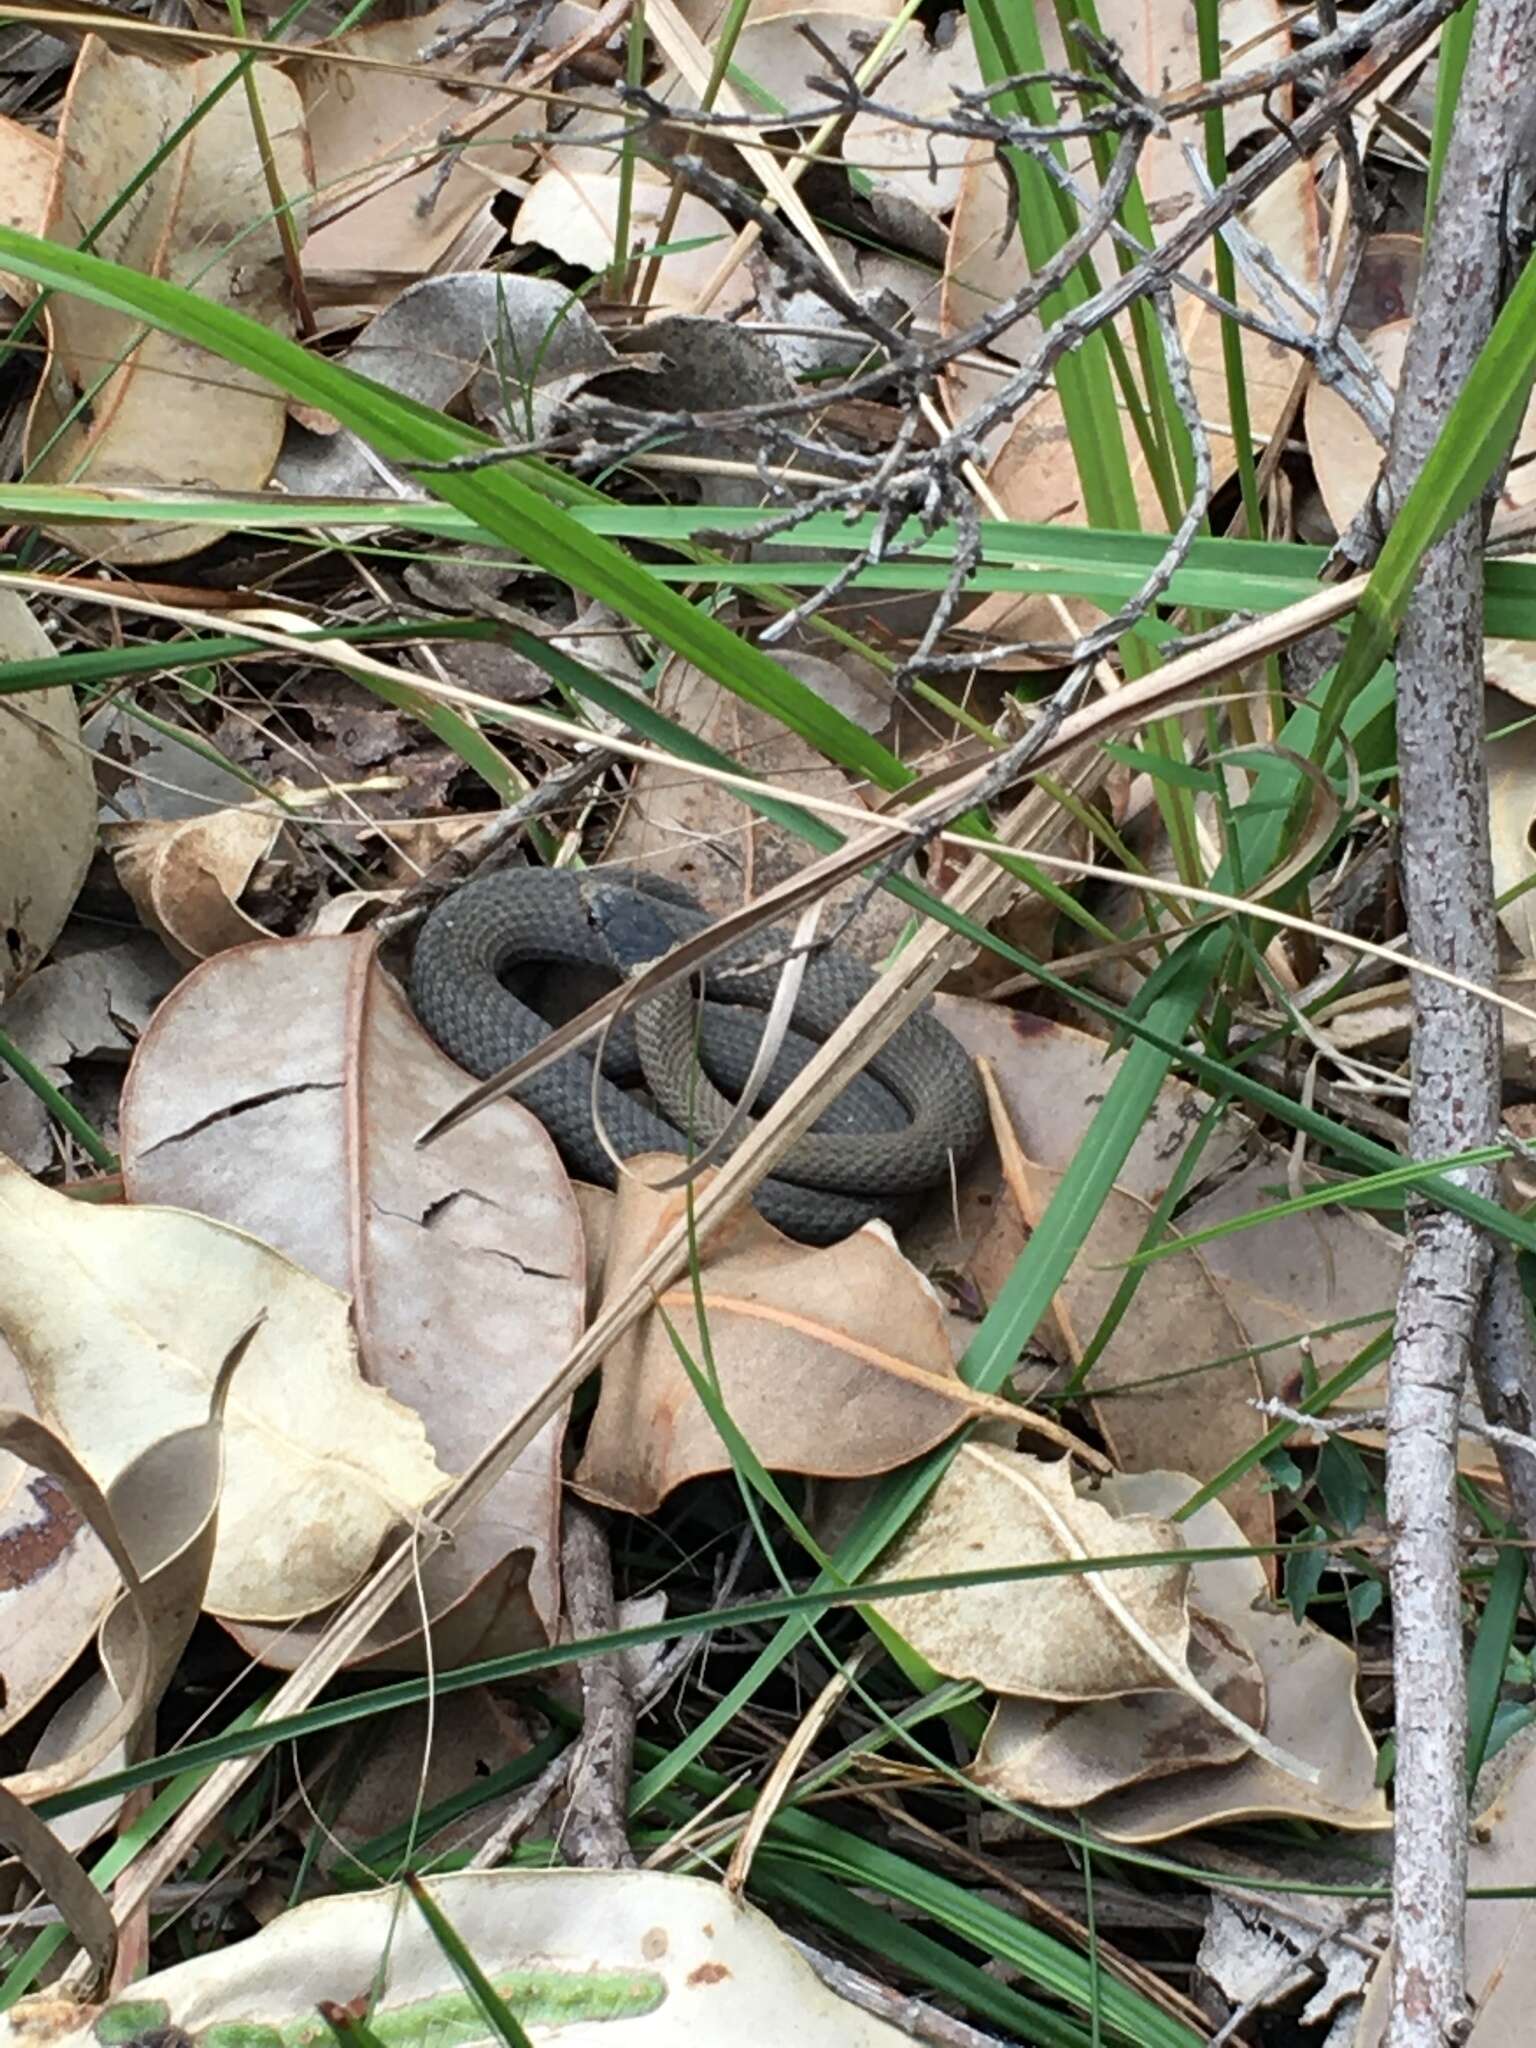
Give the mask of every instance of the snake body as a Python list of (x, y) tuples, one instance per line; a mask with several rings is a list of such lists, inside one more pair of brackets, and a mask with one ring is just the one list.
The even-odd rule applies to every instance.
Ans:
[[(502, 976), (526, 962), (602, 971), (618, 978), (709, 925), (713, 920), (682, 891), (633, 874), (528, 869), (502, 872), (471, 881), (432, 910), (421, 931), (411, 966), (411, 998), (419, 1018), (440, 1046), (470, 1073), (486, 1079), (537, 1045), (552, 1027), (505, 986)], [(756, 1191), (756, 1206), (776, 1227), (807, 1242), (829, 1243), (874, 1217), (898, 1215), (906, 1199), (941, 1180), (973, 1150), (986, 1124), (984, 1100), (971, 1061), (925, 1006), (904, 1023)], [(724, 1090), (739, 1090), (747, 1076), (789, 936), (765, 930), (709, 961), (702, 1017), (688, 984), (681, 981), (640, 1006), (634, 1025), (611, 1033), (597, 1094), (604, 1129), (621, 1158), (652, 1150), (685, 1152), (711, 1139), (735, 1109)], [(544, 1123), (573, 1173), (611, 1187), (616, 1171), (592, 1124), (592, 1062), (578, 1052), (521, 1083), (514, 1093)], [(875, 978), (861, 962), (831, 945), (809, 958), (789, 1034), (762, 1092), (770, 1101), (792, 1080)], [(651, 1110), (617, 1084), (642, 1078), (661, 1111)], [(742, 961), (771, 960), (755, 974)]]

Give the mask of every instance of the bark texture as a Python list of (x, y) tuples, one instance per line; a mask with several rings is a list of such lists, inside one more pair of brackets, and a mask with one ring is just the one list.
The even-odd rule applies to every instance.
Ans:
[[(1458, 1417), (1495, 1255), (1489, 1239), (1462, 1218), (1427, 1206), (1414, 1216), (1398, 1311), (1388, 1423), (1388, 1509), (1391, 1532), (1397, 1739), (1394, 1972), (1389, 2048), (1446, 2048), (1465, 2033), (1466, 1717), (1455, 1484)], [(1428, 554), (1400, 636), (1397, 660), (1403, 882), (1412, 954), (1486, 986), (1497, 979), (1497, 940), (1485, 770), (1482, 570), (1486, 505), (1466, 515)], [(1507, 199), (1529, 134), (1536, 97), (1536, 4), (1531, 0), (1481, 0), (1401, 383), (1382, 497), (1389, 517), (1415, 479), (1490, 330), (1510, 279)], [(1412, 1154), (1426, 1160), (1493, 1142), (1501, 1119), (1501, 1024), (1497, 1009), (1423, 977), (1414, 977)], [(1500, 1363), (1500, 1377), (1520, 1382), (1529, 1339), (1504, 1290), (1486, 1329), (1517, 1349)], [(1496, 1199), (1495, 1169), (1467, 1170), (1467, 1185)]]

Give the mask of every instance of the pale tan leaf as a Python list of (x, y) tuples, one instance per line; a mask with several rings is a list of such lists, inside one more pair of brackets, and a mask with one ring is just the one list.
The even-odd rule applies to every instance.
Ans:
[[(69, 1670), (92, 1637), (119, 1583), (110, 1555), (60, 1481), (7, 1452), (0, 1452), (0, 1543), (10, 1566), (0, 1587), (0, 1667), (5, 1673), (5, 1696), (0, 1713), (0, 1730), (10, 1729), (32, 1711)], [(0, 1407), (29, 1414), (34, 1409), (23, 1373), (9, 1345), (0, 1336)]]
[(0, 1162), (0, 1326), (22, 1365), (41, 1415), (58, 1429), (99, 1484), (108, 1486), (148, 1445), (203, 1420), (220, 1361), (237, 1335), (264, 1309), (267, 1317), (243, 1365), (227, 1416), (227, 1480), (207, 1605), (216, 1613), (283, 1620), (340, 1597), (365, 1573), (387, 1533), (444, 1484), (416, 1416), (359, 1378), (344, 1296), (239, 1231), (176, 1210), (111, 1208), (72, 1201)]
[[(73, 691), (60, 688), (0, 699), (0, 1001), (11, 994), (47, 954), (62, 929), (89, 867), (96, 831), (96, 798), (90, 763), (81, 750)], [(50, 659), (56, 651), (16, 591), (0, 590), (0, 660)]]
[[(758, 2040), (769, 2013), (776, 2033), (799, 2048), (906, 2048), (909, 2036), (834, 1996), (766, 1916), (707, 1879), (649, 1871), (501, 1870), (434, 1878), (431, 1893), (512, 2011), (535, 2038), (594, 2044), (617, 2035), (627, 2048), (687, 2048)], [(425, 2012), (435, 2031), (469, 2048), (491, 2048), (497, 2040), (419, 1911), (401, 1912), (398, 1887), (314, 1900), (280, 1915), (257, 1934), (133, 1982), (117, 2003), (67, 2006), (56, 1993), (18, 2003), (0, 2017), (0, 2048), (24, 2048), (45, 2033), (51, 2048), (96, 2048), (102, 2038), (129, 2038), (146, 2007), (179, 2036), (236, 2028), (256, 2037), (307, 2037), (320, 2002), (368, 1992), (371, 2024), (392, 2039), (418, 2032)]]
[[(56, 158), (56, 142), (28, 124), (0, 115), (0, 224), (31, 234), (39, 233)], [(22, 306), (30, 304), (38, 288), (31, 282), (0, 270), (0, 291)]]
[[(1249, 1724), (1201, 1685), (1189, 1666), (1188, 1565), (1150, 1559), (1185, 1546), (1177, 1526), (1154, 1516), (1114, 1512), (1074, 1488), (1070, 1467), (973, 1442), (963, 1445), (926, 1504), (880, 1562), (885, 1578), (1056, 1564), (1063, 1568), (1042, 1578), (900, 1597), (880, 1602), (880, 1612), (935, 1669), (947, 1675), (975, 1679), (995, 1691), (1058, 1700), (1104, 1700), (1132, 1692), (1174, 1689), (1209, 1715), (1285, 1782), (1294, 1777), (1305, 1787), (1319, 1775), (1310, 1760)], [(1087, 1560), (1149, 1556), (1146, 1565), (1099, 1572), (1087, 1568)]]
[(238, 899), (272, 849), (283, 822), (263, 803), (259, 808), (233, 807), (186, 819), (136, 821), (104, 826), (101, 836), (113, 859), (119, 878), (143, 921), (184, 965), (194, 965), (218, 953), (266, 936), (261, 926), (240, 909)]
[[(622, 183), (617, 173), (568, 170), (557, 152), (518, 211), (511, 235), (515, 243), (540, 245), (583, 271), (602, 271), (614, 262)], [(692, 193), (683, 195), (667, 239), (670, 252), (659, 260), (656, 286), (648, 303), (655, 310), (689, 310), (714, 274), (734, 236), (728, 221), (712, 206)], [(634, 179), (630, 209), (631, 251), (651, 247), (670, 204), (671, 186), (648, 176)], [(752, 301), (753, 287), (745, 270), (739, 268), (715, 299), (711, 310), (722, 317), (740, 311)]]
[[(294, 332), (290, 285), (246, 96), (225, 91), (137, 193), (134, 204), (99, 226), (124, 188), (230, 71), (226, 55), (173, 65), (113, 51), (93, 36), (81, 48), (61, 120), (58, 163), (42, 233), (73, 249), (90, 234), (95, 253), (147, 274), (194, 288), (204, 298), (238, 309), (280, 334)], [(131, 315), (64, 293), (49, 301), (50, 355), (27, 422), (26, 457), (33, 482), (254, 491), (267, 484), (285, 424), (283, 396), (261, 378), (174, 336), (146, 329)], [(200, 551), (221, 537), (217, 526), (117, 523), (63, 527), (58, 537), (78, 552), (116, 563), (165, 562)], [(286, 194), (302, 199), (312, 180), (297, 88), (272, 65), (257, 65), (250, 74), (260, 95), (277, 175)]]
[[(1089, 1801), (1144, 1779), (1196, 1768), (1233, 1763), (1245, 1754), (1245, 1745), (1194, 1701), (1171, 1689), (1076, 1705), (1007, 1697), (997, 1704), (972, 1771), (979, 1784), (1015, 1802), (1076, 1811)], [(1187, 1663), (1197, 1683), (1240, 1720), (1262, 1726), (1263, 1682), (1258, 1666), (1236, 1640), (1193, 1613)]]
[[(505, 1418), (537, 1394), (579, 1333), (583, 1315), (583, 1239), (566, 1178), (550, 1140), (528, 1111), (502, 1102), (428, 1149), (415, 1146), (417, 1132), (462, 1092), (463, 1074), (429, 1041), (376, 961), (371, 934), (270, 943), (224, 954), (187, 979), (157, 1013), (135, 1059), (122, 1104), (124, 1177), (134, 1199), (178, 1204), (249, 1231), (350, 1296), (365, 1373), (423, 1419), (442, 1466), (461, 1471)], [(548, 1639), (555, 1610), (560, 1429), (547, 1428), (447, 1545), (423, 1561), (422, 1583), (442, 1658), (450, 1631), (463, 1658), (526, 1648)], [(422, 1606), (414, 1589), (371, 1638), (369, 1651), (418, 1636)], [(290, 1664), (308, 1647), (304, 1630), (277, 1643), (247, 1630), (245, 1640), (271, 1661)], [(252, 1028), (260, 1029), (266, 1054), (251, 1060)]]
[(1069, 1701), (1118, 1697), (1126, 1692), (1169, 1688), (1182, 1682), (1189, 1636), (1187, 1564), (1163, 1562), (1096, 1575), (1072, 1568), (1077, 1559), (1155, 1555), (1183, 1548), (1178, 1532), (1164, 1521), (1139, 1516), (1123, 1519), (1075, 1491), (1070, 1465), (970, 1442), (961, 1448), (926, 1504), (880, 1561), (882, 1579), (1055, 1563), (1064, 1568), (1053, 1576), (894, 1598), (879, 1602), (881, 1615), (937, 1670), (1009, 1694)]
[[(1299, 1623), (1269, 1598), (1259, 1558), (1222, 1559), (1217, 1579), (1202, 1586), (1213, 1615), (1254, 1657), (1263, 1676), (1265, 1703), (1264, 1733), (1268, 1743), (1311, 1768), (1310, 1780), (1276, 1768), (1257, 1751), (1230, 1765), (1138, 1783), (1095, 1802), (1083, 1812), (1087, 1823), (1118, 1841), (1148, 1842), (1237, 1819), (1269, 1815), (1307, 1819), (1352, 1830), (1378, 1830), (1389, 1818), (1385, 1797), (1376, 1784), (1377, 1754), (1356, 1700), (1357, 1659), (1349, 1646), (1310, 1623)], [(1188, 1475), (1161, 1473), (1123, 1478), (1128, 1502), (1156, 1502), (1165, 1512), (1193, 1490)], [(1230, 1516), (1215, 1502), (1179, 1526), (1190, 1546), (1239, 1540)]]
[[(998, 1701), (972, 1771), (978, 1782), (1016, 1801), (1073, 1809), (1122, 1786), (1199, 1767), (1235, 1763), (1246, 1753), (1246, 1745), (1181, 1692), (1143, 1692), (1066, 1707), (1013, 1698)], [(1266, 1727), (1263, 1671), (1241, 1636), (1253, 1595), (1252, 1576), (1244, 1560), (1195, 1560), (1190, 1563), (1190, 1668), (1203, 1687), (1250, 1727)], [(1113, 1476), (1099, 1483), (1097, 1498), (1106, 1508), (1124, 1515), (1169, 1516), (1196, 1490), (1193, 1480), (1181, 1474), (1149, 1473)], [(1183, 1543), (1193, 1550), (1240, 1545), (1242, 1533), (1219, 1502), (1212, 1502), (1179, 1526)]]
[[(704, 1241), (700, 1286), (722, 1401), (762, 1462), (770, 1468), (836, 1477), (865, 1476), (892, 1470), (952, 1434), (972, 1411), (956, 1377), (940, 1304), (927, 1284), (899, 1253), (884, 1226), (870, 1225), (838, 1244), (818, 1249), (796, 1244), (745, 1208)], [(684, 1481), (730, 1467), (730, 1455), (693, 1388), (659, 1314), (653, 1314), (605, 1356), (601, 1394), (575, 1483), (591, 1498), (644, 1515)], [(605, 1271), (605, 1298), (614, 1299), (684, 1206), (684, 1194), (656, 1195), (630, 1173), (621, 1184)], [(686, 1281), (660, 1296), (660, 1305), (693, 1360), (705, 1356), (691, 1287)]]
[[(501, 95), (485, 99), (464, 89), (475, 70), (472, 40), (418, 76), (309, 61), (297, 70), (313, 155), (316, 194), (304, 260), (306, 277), (348, 285), (348, 305), (387, 303), (401, 286), (443, 269), (475, 267), (472, 261), (454, 262), (456, 248), (490, 210), (498, 190), (521, 179), (534, 159), (530, 141), (545, 125), (544, 101)], [(462, 30), (478, 16), (473, 0), (453, 0), (430, 13), (397, 20), (368, 20), (332, 45), (341, 53), (402, 65), (420, 66), (422, 51), (443, 36)], [(439, 185), (439, 173), (453, 138), (463, 132), (468, 144)]]
[[(75, 1473), (69, 1487), (121, 1563), (131, 1560), (122, 1593), (102, 1622), (97, 1643), (101, 1669), (85, 1680), (49, 1722), (21, 1781), (37, 1796), (62, 1782), (77, 1783), (105, 1765), (111, 1769), (137, 1760), (151, 1716), (174, 1673), (202, 1609), (214, 1555), (223, 1472), (223, 1416), (229, 1386), (254, 1334), (254, 1325), (237, 1339), (220, 1366), (205, 1420), (151, 1443), (118, 1474), (104, 1497), (94, 1499)], [(72, 1811), (53, 1823), (55, 1833), (70, 1849), (79, 1850), (116, 1819), (124, 1800), (118, 1795)]]

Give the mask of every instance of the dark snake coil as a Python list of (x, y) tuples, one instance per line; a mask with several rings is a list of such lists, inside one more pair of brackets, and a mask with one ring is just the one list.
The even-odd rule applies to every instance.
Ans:
[[(618, 979), (713, 921), (693, 900), (666, 884), (626, 872), (523, 869), (487, 875), (462, 887), (429, 913), (415, 947), (409, 988), (417, 1015), (439, 1045), (474, 1076), (488, 1078), (537, 1045), (552, 1027), (505, 986), (502, 976), (529, 964), (601, 971)], [(809, 1243), (833, 1242), (874, 1217), (898, 1218), (913, 1196), (940, 1182), (972, 1152), (987, 1124), (984, 1099), (971, 1060), (925, 1004), (903, 1024), (755, 1192), (756, 1207), (778, 1228)], [(719, 1130), (748, 1074), (789, 936), (777, 928), (759, 931), (708, 963), (703, 1008), (683, 981), (641, 1006), (635, 1022), (611, 1033), (597, 1098), (608, 1138), (619, 1155), (696, 1150)], [(762, 1100), (775, 1100), (874, 982), (870, 969), (833, 945), (810, 957), (787, 1038), (764, 1086)], [(592, 1124), (592, 1060), (577, 1052), (537, 1074), (513, 1091), (546, 1127), (574, 1175), (612, 1187), (616, 1171)], [(649, 1108), (619, 1084), (642, 1079), (662, 1112)], [(754, 974), (742, 961), (771, 963)]]

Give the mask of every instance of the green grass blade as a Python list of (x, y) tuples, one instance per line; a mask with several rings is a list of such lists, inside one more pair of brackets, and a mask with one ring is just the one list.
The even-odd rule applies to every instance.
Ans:
[[(579, 525), (508, 463), (469, 473), (423, 472), (419, 479), (432, 493), (466, 513), (481, 529), (576, 589), (610, 606), (752, 704), (778, 719), (839, 764), (891, 790), (913, 779), (896, 757), (756, 647), (670, 589), (611, 542)], [(71, 292), (179, 336), (261, 376), (288, 395), (327, 410), (382, 455), (408, 469), (413, 462), (443, 462), (492, 447), (489, 438), (297, 346), (247, 318), (176, 285), (6, 227), (0, 227), (0, 265), (51, 289)]]

